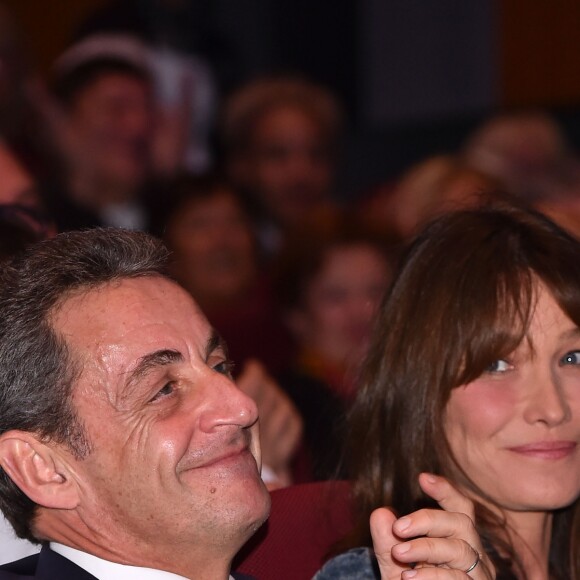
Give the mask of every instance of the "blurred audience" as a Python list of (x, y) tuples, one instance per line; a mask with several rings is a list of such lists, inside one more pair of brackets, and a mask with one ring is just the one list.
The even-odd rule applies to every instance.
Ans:
[(313, 210), (332, 201), (336, 164), (342, 125), (342, 112), (333, 95), (320, 86), (292, 78), (271, 78), (250, 83), (231, 96), (224, 108), (221, 130), (221, 135), (226, 158), (226, 166), (231, 179), (242, 192), (250, 205), (259, 234), (259, 241), (266, 254), (272, 254), (279, 248), (283, 232), (299, 223)]
[(358, 369), (366, 353), (370, 339), (373, 318), (390, 277), (390, 264), (382, 245), (357, 227), (339, 218), (314, 223), (298, 230), (290, 237), (279, 258), (276, 288), (285, 312), (285, 319), (299, 345), (299, 351), (293, 365), (279, 376), (280, 382), (295, 402), (305, 421), (305, 440), (310, 456), (311, 478), (326, 479), (336, 476), (343, 438), (343, 424), (345, 413), (354, 396)]

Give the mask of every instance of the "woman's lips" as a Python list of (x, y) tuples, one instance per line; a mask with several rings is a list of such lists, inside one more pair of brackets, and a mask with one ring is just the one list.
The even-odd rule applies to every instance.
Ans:
[(577, 443), (570, 441), (540, 441), (509, 448), (509, 451), (522, 455), (541, 459), (554, 460), (565, 458), (572, 454), (576, 449)]

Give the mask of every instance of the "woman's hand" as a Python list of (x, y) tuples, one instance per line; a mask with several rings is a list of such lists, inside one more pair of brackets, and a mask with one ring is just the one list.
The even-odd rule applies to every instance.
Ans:
[(438, 502), (443, 510), (422, 509), (398, 519), (387, 508), (379, 508), (372, 513), (370, 523), (375, 552), (383, 580), (408, 579), (424, 580), (457, 579), (492, 580), (496, 577), (494, 568), (484, 551), (474, 525), (474, 512), (473, 503), (456, 489), (443, 477), (422, 473), (419, 478), (420, 485), (424, 492)]

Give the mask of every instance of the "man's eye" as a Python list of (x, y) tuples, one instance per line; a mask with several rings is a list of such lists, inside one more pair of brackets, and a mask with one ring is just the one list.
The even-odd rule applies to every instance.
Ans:
[(565, 365), (580, 365), (580, 351), (572, 351), (565, 354), (560, 360), (560, 365), (564, 366)]
[(149, 402), (154, 402), (161, 399), (172, 395), (175, 391), (175, 385), (173, 382), (169, 382), (162, 387), (152, 398)]
[(231, 378), (234, 367), (234, 363), (229, 360), (225, 360), (213, 366), (213, 370), (219, 373)]
[(494, 361), (486, 368), (486, 372), (491, 373), (503, 373), (512, 369), (514, 367), (510, 363), (503, 359), (499, 359)]

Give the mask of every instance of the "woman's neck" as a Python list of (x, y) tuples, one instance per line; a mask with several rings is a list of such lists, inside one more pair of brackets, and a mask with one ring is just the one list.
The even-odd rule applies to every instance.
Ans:
[(531, 580), (548, 580), (549, 576), (548, 567), (552, 528), (553, 515), (549, 512), (508, 512), (506, 516), (510, 531), (510, 540), (523, 566), (523, 574), (522, 579)]

